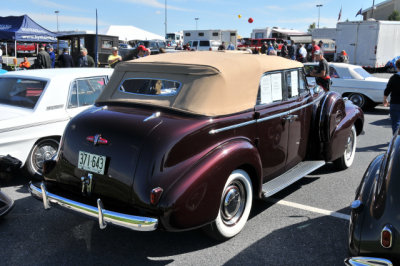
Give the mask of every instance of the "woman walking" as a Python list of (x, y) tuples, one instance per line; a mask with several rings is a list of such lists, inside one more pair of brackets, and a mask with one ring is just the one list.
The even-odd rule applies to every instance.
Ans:
[(386, 88), (384, 92), (384, 98), (383, 102), (385, 107), (388, 107), (389, 105), (387, 98), (390, 94), (391, 99), (390, 102), (390, 115), (392, 123), (392, 128), (393, 134), (395, 133), (397, 129), (400, 125), (400, 59), (398, 59), (395, 64), (396, 67), (399, 72), (393, 75), (392, 76), (389, 80)]

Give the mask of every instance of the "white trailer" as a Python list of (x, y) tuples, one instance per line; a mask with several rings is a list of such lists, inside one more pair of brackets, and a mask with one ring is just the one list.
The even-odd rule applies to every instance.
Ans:
[(337, 23), (336, 42), (336, 57), (343, 49), (347, 52), (350, 63), (362, 66), (368, 68), (379, 68), (384, 67), (387, 62), (395, 57), (400, 55), (400, 22), (394, 21), (380, 21), (371, 20), (367, 21), (343, 22)]
[(227, 47), (231, 42), (235, 47), (236, 50), (237, 40), (237, 30), (184, 30), (183, 33), (184, 42), (185, 44), (189, 42), (190, 41), (203, 41), (208, 40), (213, 41), (211, 40), (222, 42), (220, 43), (225, 42), (226, 46)]

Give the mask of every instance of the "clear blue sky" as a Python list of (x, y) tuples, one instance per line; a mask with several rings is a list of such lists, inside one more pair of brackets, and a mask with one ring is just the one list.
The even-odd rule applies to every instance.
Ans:
[[(169, 33), (181, 30), (190, 30), (196, 28), (196, 22), (194, 18), (198, 18), (198, 29), (236, 29), (241, 36), (249, 37), (252, 29), (277, 26), (279, 27), (306, 31), (310, 24), (318, 21), (318, 11), (317, 4), (323, 5), (320, 9), (320, 27), (335, 27), (339, 12), (342, 6), (342, 21), (349, 19), (350, 21), (361, 20), (361, 16), (354, 17), (360, 8), (365, 9), (372, 6), (373, 0), (310, 0), (306, 1), (298, 0), (270, 1), (246, 0), (167, 0), (167, 29)], [(59, 10), (59, 30), (90, 30), (95, 31), (95, 11), (97, 7), (99, 19), (99, 31), (104, 30), (110, 25), (131, 25), (164, 36), (165, 26), (165, 0), (99, 0), (95, 1), (75, 0), (64, 1), (54, 0), (16, 0), (3, 3), (0, 12), (0, 16), (18, 15), (27, 14), (38, 23), (49, 30), (55, 31), (57, 27), (55, 10)], [(251, 24), (247, 22), (250, 16), (255, 21)], [(384, 1), (376, 0), (375, 5)], [(243, 16), (239, 20), (238, 15)]]

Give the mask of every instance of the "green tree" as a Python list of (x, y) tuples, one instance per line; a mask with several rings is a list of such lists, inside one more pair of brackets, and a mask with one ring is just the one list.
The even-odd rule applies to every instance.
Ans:
[(400, 15), (399, 11), (395, 10), (389, 15), (388, 20), (391, 21), (400, 21)]
[(314, 21), (313, 23), (309, 25), (308, 32), (311, 33), (313, 29), (314, 30), (316, 28), (316, 24)]

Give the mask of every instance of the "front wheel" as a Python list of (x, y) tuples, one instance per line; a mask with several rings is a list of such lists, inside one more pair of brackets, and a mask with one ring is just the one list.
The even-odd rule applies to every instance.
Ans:
[(244, 228), (249, 216), (252, 204), (253, 196), (252, 183), (248, 174), (243, 170), (238, 169), (232, 172), (227, 181), (222, 192), (221, 201), (218, 215), (215, 221), (204, 228), (206, 233), (211, 237), (220, 241), (226, 240), (236, 235)]
[(352, 164), (354, 160), (355, 156), (356, 144), (356, 140), (357, 138), (355, 126), (353, 125), (351, 129), (350, 134), (348, 137), (344, 152), (342, 156), (334, 161), (335, 166), (340, 170), (344, 170), (350, 167)]
[(32, 177), (40, 176), (42, 174), (43, 164), (44, 160), (50, 160), (56, 153), (58, 149), (59, 143), (56, 139), (44, 139), (37, 142), (32, 149), (28, 157), (26, 164), (26, 169)]

